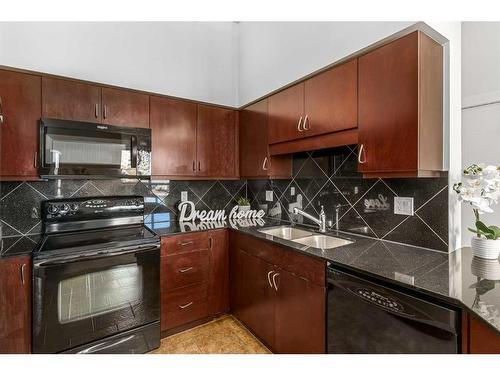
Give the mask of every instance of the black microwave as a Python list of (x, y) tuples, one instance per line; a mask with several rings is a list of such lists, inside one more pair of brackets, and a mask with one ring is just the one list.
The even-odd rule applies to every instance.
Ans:
[(94, 178), (146, 178), (151, 176), (151, 129), (143, 128), (125, 127), (65, 120), (41, 118), (40, 123), (40, 152), (39, 173), (42, 178), (73, 178), (77, 177)]

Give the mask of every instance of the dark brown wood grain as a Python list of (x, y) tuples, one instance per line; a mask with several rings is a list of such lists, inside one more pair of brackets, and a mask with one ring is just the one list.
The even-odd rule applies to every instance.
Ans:
[(125, 90), (103, 87), (102, 90), (102, 123), (111, 125), (149, 128), (149, 95), (137, 93)]
[(268, 143), (271, 144), (298, 139), (304, 137), (304, 132), (299, 131), (298, 127), (299, 121), (304, 115), (304, 83), (300, 83), (277, 93), (269, 97), (268, 102), (269, 120), (268, 137)]
[(326, 337), (325, 316), (326, 308), (325, 304), (326, 288), (315, 285), (305, 279), (295, 275), (282, 269), (278, 269), (276, 279), (277, 286), (275, 308), (275, 338), (274, 347), (276, 351), (280, 353), (297, 354), (318, 354), (325, 353), (326, 344)]
[(183, 176), (192, 176), (196, 174), (196, 136), (197, 114), (197, 105), (193, 103), (159, 97), (150, 96), (150, 125), (152, 132), (152, 173), (156, 176), (168, 176), (172, 175)]
[(238, 137), (235, 111), (212, 106), (198, 105), (198, 112), (197, 135), (197, 175), (211, 177), (236, 177), (238, 174), (237, 159), (235, 156), (237, 152), (237, 141)]
[(33, 75), (8, 71), (0, 70), (0, 97), (2, 105), (3, 124), (0, 124), (0, 179), (29, 179), (37, 176), (38, 150), (38, 121), (41, 116), (41, 78)]
[(100, 123), (102, 110), (101, 101), (101, 87), (94, 85), (69, 80), (46, 77), (42, 77), (42, 116), (46, 118), (53, 118), (78, 121)]
[(500, 354), (500, 333), (487, 325), (486, 323), (475, 317), (471, 314), (468, 314), (469, 318), (468, 326), (469, 330), (468, 345), (470, 354)]
[(366, 160), (365, 164), (360, 164), (358, 169), (362, 172), (380, 172), (415, 171), (418, 167), (418, 33), (415, 32), (359, 57), (359, 144), (363, 146), (364, 156)]
[(229, 244), (229, 234), (227, 229), (223, 229), (219, 230), (214, 230), (209, 232), (209, 239), (210, 245), (209, 249), (210, 265), (210, 269), (208, 293), (208, 309), (209, 315), (217, 315), (229, 311), (229, 254), (228, 250)]
[(208, 249), (208, 232), (197, 232), (195, 233), (187, 233), (183, 234), (164, 237), (161, 238), (161, 256), (171, 255), (176, 254), (194, 251), (198, 251), (204, 249)]
[(207, 288), (207, 282), (194, 285), (176, 289), (171, 291), (161, 293), (161, 303), (162, 307), (161, 314), (161, 330), (164, 331), (208, 316)]
[(209, 254), (207, 250), (202, 250), (196, 251), (161, 257), (161, 266), (162, 280), (161, 291), (169, 291), (178, 288), (202, 282), (208, 280), (210, 267), (209, 260)]
[(31, 258), (25, 256), (21, 257), (16, 257), (0, 259), (0, 353), (19, 353), (26, 354), (31, 352)]
[(355, 128), (357, 127), (357, 116), (358, 110), (357, 101), (358, 97), (357, 88), (357, 59), (355, 59), (326, 71), (305, 81), (304, 92), (304, 114), (307, 116), (306, 129), (303, 135), (307, 137), (328, 133)]

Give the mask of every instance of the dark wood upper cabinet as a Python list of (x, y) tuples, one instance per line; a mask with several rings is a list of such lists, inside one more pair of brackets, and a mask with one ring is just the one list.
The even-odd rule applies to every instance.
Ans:
[(357, 102), (358, 97), (357, 88), (357, 58), (341, 65), (340, 65), (326, 71), (305, 81), (304, 85), (304, 136), (308, 137), (328, 133), (355, 128), (357, 127), (357, 115), (358, 111)]
[(275, 342), (274, 346), (277, 352), (282, 353), (296, 354), (303, 353), (325, 353), (325, 342), (326, 338), (325, 315), (326, 308), (325, 303), (326, 288), (318, 286), (307, 280), (282, 269), (278, 269), (275, 279), (277, 289), (276, 293), (275, 314)]
[(166, 98), (150, 96), (150, 126), (152, 130), (152, 174), (158, 176), (191, 176), (195, 175), (196, 167), (196, 135), (197, 113), (197, 104)]
[(118, 89), (103, 87), (102, 90), (102, 123), (112, 125), (149, 128), (149, 95)]
[(38, 121), (41, 116), (41, 80), (39, 76), (3, 70), (0, 70), (0, 113), (1, 117), (0, 124), (0, 177), (4, 179), (27, 178), (35, 178), (38, 174), (37, 168), (38, 150)]
[(266, 178), (270, 177), (277, 178), (291, 178), (291, 155), (273, 157), (269, 156), (268, 137), (268, 100), (264, 99), (241, 110), (239, 120), (239, 141), (240, 163), (240, 176), (244, 178)]
[(304, 131), (302, 127), (302, 123), (304, 118), (304, 83), (300, 83), (277, 93), (269, 97), (268, 108), (269, 123), (268, 138), (268, 143), (271, 144), (293, 140), (302, 137)]
[(422, 32), (417, 31), (394, 41), (364, 55), (359, 58), (359, 117), (358, 121), (360, 162), (357, 169), (367, 177), (386, 177), (433, 176), (443, 169), (443, 47)]
[(198, 105), (197, 142), (197, 162), (196, 169), (197, 176), (217, 178), (237, 177), (238, 173), (237, 143), (238, 136), (236, 119), (237, 113), (233, 110), (218, 107), (203, 105)]
[(23, 256), (3, 259), (0, 259), (0, 353), (4, 354), (8, 353), (27, 354), (31, 352), (31, 258)]
[(102, 110), (101, 105), (101, 87), (99, 86), (63, 79), (48, 77), (42, 77), (42, 117), (62, 119), (86, 122), (93, 122), (100, 123)]
[(208, 288), (208, 305), (209, 315), (214, 316), (229, 311), (229, 256), (228, 252), (229, 242), (228, 230), (224, 229), (214, 230), (209, 232), (209, 246), (210, 270)]

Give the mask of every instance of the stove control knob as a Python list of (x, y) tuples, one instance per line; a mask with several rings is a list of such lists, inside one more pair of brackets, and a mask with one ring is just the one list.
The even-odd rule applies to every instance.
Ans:
[(47, 209), (48, 213), (51, 214), (56, 214), (59, 210), (58, 206), (51, 204), (50, 204)]
[(62, 204), (60, 207), (60, 211), (61, 213), (65, 213), (69, 211), (70, 209), (69, 205), (67, 204)]
[(77, 211), (79, 208), (78, 204), (73, 203), (73, 204), (70, 205), (70, 210), (73, 211)]

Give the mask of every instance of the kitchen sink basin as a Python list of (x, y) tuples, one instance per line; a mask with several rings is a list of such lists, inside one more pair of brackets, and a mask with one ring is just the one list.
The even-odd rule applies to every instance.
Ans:
[(308, 246), (318, 248), (325, 250), (326, 249), (330, 249), (346, 245), (353, 243), (352, 241), (341, 238), (328, 236), (324, 235), (311, 235), (306, 237), (293, 239), (293, 242), (299, 243)]
[(280, 227), (275, 227), (258, 230), (259, 232), (276, 237), (288, 240), (294, 240), (300, 238), (305, 238), (314, 234), (305, 230), (300, 229), (290, 226), (278, 226)]

